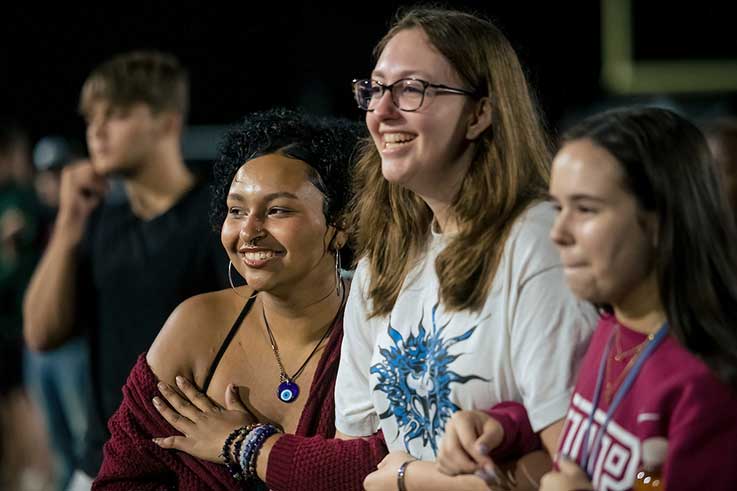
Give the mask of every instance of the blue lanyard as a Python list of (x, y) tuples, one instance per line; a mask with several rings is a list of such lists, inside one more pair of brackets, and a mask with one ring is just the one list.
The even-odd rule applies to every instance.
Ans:
[(603, 424), (595, 436), (594, 441), (589, 445), (589, 433), (593, 423), (595, 413), (600, 401), (606, 366), (614, 337), (614, 332), (610, 337), (601, 359), (592, 405), (582, 443), (582, 451), (581, 466), (586, 472), (590, 480), (593, 480), (593, 465), (590, 457), (598, 452), (603, 437), (614, 413), (631, 387), (646, 361), (663, 341), (668, 333), (669, 326), (666, 320), (652, 340), (642, 352), (635, 364), (617, 391), (608, 410)]

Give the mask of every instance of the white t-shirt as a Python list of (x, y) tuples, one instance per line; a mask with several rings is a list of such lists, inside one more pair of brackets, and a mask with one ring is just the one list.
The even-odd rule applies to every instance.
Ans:
[(437, 304), (439, 287), (434, 261), (448, 242), (442, 235), (433, 233), (425, 254), (407, 276), (390, 316), (368, 318), (371, 304), (367, 294), (370, 272), (365, 258), (357, 267), (344, 318), (344, 336), (335, 393), (337, 430), (347, 435), (367, 436), (381, 429), (390, 451), (405, 451), (418, 458), (434, 461), (447, 419), (458, 409), (487, 409), (501, 401), (518, 401), (526, 406), (533, 429), (537, 431), (564, 417), (569, 403), (578, 364), (584, 353), (598, 317), (592, 306), (575, 298), (566, 285), (559, 257), (548, 236), (555, 215), (550, 203), (540, 203), (527, 210), (512, 228), (486, 302), (479, 312), (449, 312)]

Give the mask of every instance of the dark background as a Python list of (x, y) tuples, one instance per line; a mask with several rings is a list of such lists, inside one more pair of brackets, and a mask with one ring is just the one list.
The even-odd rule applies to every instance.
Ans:
[[(134, 49), (158, 49), (174, 53), (189, 68), (192, 88), (191, 125), (229, 124), (247, 112), (277, 105), (358, 118), (362, 117), (352, 100), (350, 79), (368, 75), (372, 67), (371, 49), (386, 30), (397, 6), (404, 2), (265, 2), (197, 2), (189, 4), (178, 2), (121, 2), (91, 5), (24, 3), (3, 6), (0, 21), (0, 115), (13, 117), (27, 127), (33, 140), (52, 133), (81, 139), (85, 128), (76, 108), (80, 86), (92, 68), (117, 53)], [(598, 0), (558, 1), (482, 1), (446, 2), (447, 6), (473, 9), (489, 16), (507, 35), (523, 61), (552, 131), (578, 115), (611, 104), (650, 100), (663, 94), (613, 99), (601, 87), (601, 8)], [(694, 2), (632, 0), (636, 58), (737, 58), (737, 38), (728, 2), (709, 0)], [(732, 111), (734, 93), (679, 95), (667, 98), (688, 106), (697, 116)]]

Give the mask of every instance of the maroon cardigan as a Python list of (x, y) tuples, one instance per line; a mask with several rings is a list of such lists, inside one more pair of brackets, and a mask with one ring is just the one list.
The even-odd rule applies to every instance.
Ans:
[[(163, 449), (152, 442), (150, 438), (179, 434), (158, 412), (151, 402), (153, 397), (159, 394), (156, 385), (158, 381), (146, 361), (145, 355), (140, 355), (123, 389), (123, 403), (107, 423), (112, 436), (105, 445), (103, 463), (92, 490), (214, 490), (249, 489), (242, 484), (232, 479), (224, 466), (204, 461), (179, 451)], [(315, 373), (311, 388), (295, 434), (282, 436), (272, 448), (269, 458), (266, 484), (272, 491), (311, 490), (363, 490), (362, 480), (374, 470), (387, 451), (381, 432), (367, 439), (343, 440), (334, 439), (335, 429), (334, 391), (340, 355), (342, 336), (342, 319), (338, 319)]]

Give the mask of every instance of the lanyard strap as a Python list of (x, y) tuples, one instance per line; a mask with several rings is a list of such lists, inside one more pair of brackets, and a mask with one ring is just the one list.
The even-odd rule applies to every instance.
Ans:
[(666, 320), (652, 340), (639, 356), (637, 361), (617, 391), (606, 414), (605, 420), (596, 434), (591, 445), (588, 444), (590, 430), (593, 424), (594, 416), (600, 401), (602, 388), (604, 381), (604, 374), (614, 337), (612, 332), (609, 339), (600, 363), (591, 411), (589, 415), (582, 443), (583, 447), (582, 452), (581, 466), (592, 480), (593, 471), (592, 464), (596, 459), (591, 460), (591, 456), (597, 453), (607, 427), (618, 407), (631, 387), (646, 361), (663, 341), (667, 335), (669, 327)]

